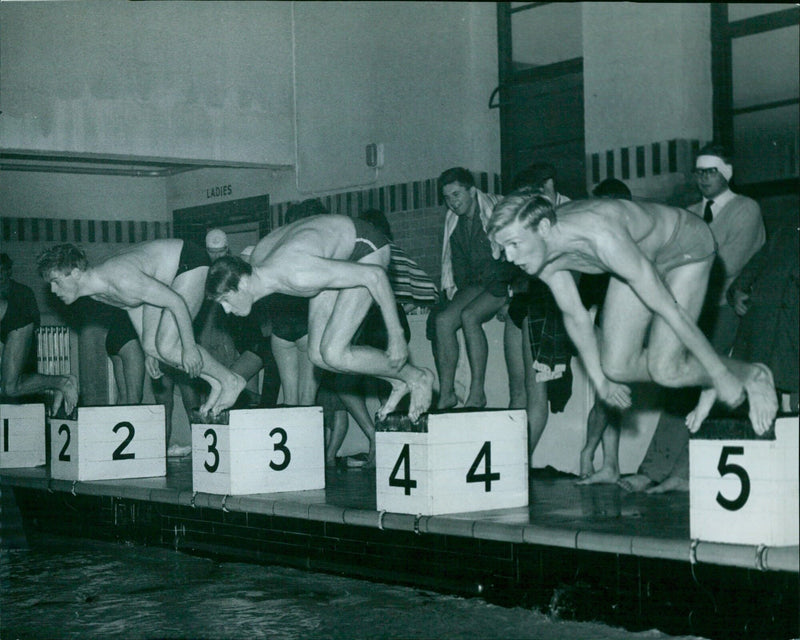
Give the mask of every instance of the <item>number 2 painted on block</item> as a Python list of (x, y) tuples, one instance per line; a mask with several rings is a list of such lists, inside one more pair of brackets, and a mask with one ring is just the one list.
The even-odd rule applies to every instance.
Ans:
[(116, 434), (121, 428), (125, 428), (129, 431), (126, 437), (114, 451), (112, 455), (112, 460), (119, 460), (134, 459), (136, 454), (132, 452), (124, 453), (125, 449), (132, 440), (134, 436), (135, 432), (134, 426), (129, 421), (123, 421), (113, 427), (113, 432)]
[(69, 453), (67, 453), (70, 444), (71, 438), (71, 433), (68, 424), (62, 424), (58, 430), (59, 435), (65, 433), (66, 435), (64, 444), (60, 452), (58, 457), (59, 461), (65, 462), (69, 462), (71, 458)]
[(721, 477), (729, 473), (736, 475), (739, 479), (741, 484), (741, 489), (739, 495), (732, 500), (727, 499), (719, 492), (717, 493), (716, 500), (725, 510), (735, 511), (741, 509), (746, 503), (749, 497), (751, 488), (750, 480), (746, 470), (740, 465), (728, 462), (728, 456), (733, 455), (744, 455), (744, 448), (741, 446), (723, 446), (717, 468)]

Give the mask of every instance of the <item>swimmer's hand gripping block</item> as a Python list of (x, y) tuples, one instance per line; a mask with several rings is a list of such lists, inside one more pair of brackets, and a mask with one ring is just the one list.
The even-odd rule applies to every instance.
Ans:
[(45, 428), (45, 418), (44, 405), (40, 403), (31, 404), (0, 404), (0, 468), (29, 467), (44, 465), (46, 461)]
[(690, 535), (692, 539), (724, 543), (775, 546), (796, 546), (800, 535), (799, 518), (800, 493), (798, 489), (798, 416), (778, 417), (772, 430), (762, 437), (756, 436), (748, 420), (740, 418), (708, 419), (690, 441)]
[(413, 422), (394, 413), (376, 424), (376, 509), (400, 513), (428, 515), (501, 509), (528, 506), (527, 422), (525, 410), (482, 410), (478, 411), (430, 413)]
[(165, 411), (163, 405), (118, 405), (106, 406), (79, 407), (69, 418), (50, 417), (47, 421), (50, 432), (50, 476), (57, 479), (84, 481), (166, 476)]
[(223, 495), (239, 495), (323, 489), (325, 484), (323, 414), (321, 407), (289, 407), (269, 409), (233, 409), (222, 413), (212, 422), (207, 417), (195, 416), (200, 422), (192, 424), (192, 474), (194, 491)]

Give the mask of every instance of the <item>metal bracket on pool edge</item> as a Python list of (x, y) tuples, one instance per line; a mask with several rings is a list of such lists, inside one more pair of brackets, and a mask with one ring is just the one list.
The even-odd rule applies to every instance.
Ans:
[(755, 566), (757, 570), (762, 571), (767, 571), (766, 565), (764, 561), (765, 557), (768, 547), (764, 544), (760, 544), (756, 549), (755, 554)]
[(419, 526), (421, 518), (423, 517), (422, 514), (418, 514), (415, 516), (414, 523), (414, 532), (416, 535), (420, 535), (420, 530)]
[(190, 505), (193, 509), (196, 508), (195, 499), (196, 501), (197, 491), (194, 491), (190, 503)]
[(689, 557), (690, 564), (693, 565), (697, 564), (697, 547), (699, 544), (699, 539), (692, 539), (690, 544)]
[(77, 496), (76, 491), (77, 480), (74, 480), (71, 486), (71, 493), (73, 496)]
[(223, 512), (228, 513), (231, 511), (226, 507), (226, 502), (229, 496), (227, 494), (223, 496), (221, 503), (221, 508)]

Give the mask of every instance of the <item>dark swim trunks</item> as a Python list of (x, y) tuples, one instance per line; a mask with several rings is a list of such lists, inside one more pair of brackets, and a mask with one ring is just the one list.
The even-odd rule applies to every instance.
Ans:
[(309, 298), (290, 296), (283, 294), (273, 294), (264, 299), (268, 301), (265, 311), (272, 323), (272, 334), (277, 337), (290, 342), (294, 342), (307, 335), (308, 331)]
[(138, 336), (127, 313), (122, 312), (110, 325), (109, 330), (106, 336), (105, 347), (108, 355), (113, 356), (118, 355), (123, 346), (132, 340), (138, 340)]
[(349, 259), (354, 262), (376, 251), (390, 242), (388, 238), (384, 235), (375, 227), (371, 224), (358, 218), (354, 218), (353, 222), (355, 226), (356, 238), (354, 250)]
[(189, 241), (184, 240), (179, 259), (178, 268), (175, 277), (193, 269), (205, 266), (210, 266), (210, 259), (206, 251), (199, 246)]
[(663, 276), (668, 272), (678, 267), (691, 263), (704, 261), (715, 254), (717, 249), (715, 240), (709, 227), (701, 218), (681, 208), (671, 237), (653, 257), (653, 263), (657, 271)]

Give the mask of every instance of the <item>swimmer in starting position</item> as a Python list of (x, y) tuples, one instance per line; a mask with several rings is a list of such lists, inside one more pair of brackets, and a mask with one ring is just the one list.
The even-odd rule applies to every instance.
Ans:
[[(495, 208), (487, 230), (489, 237), (503, 247), (507, 259), (548, 284), (564, 316), (564, 322), (600, 399), (612, 406), (624, 409), (631, 405), (628, 382), (651, 381), (667, 387), (701, 386), (706, 388), (697, 407), (687, 416), (687, 425), (692, 432), (699, 428), (717, 398), (730, 408), (749, 400), (749, 418), (757, 435), (769, 430), (778, 409), (772, 374), (766, 366), (719, 357), (695, 323), (700, 313), (715, 252), (715, 241), (708, 226), (698, 217), (682, 209), (653, 203), (606, 199), (574, 201), (555, 208), (548, 198), (528, 192), (517, 192), (506, 197)], [(599, 341), (589, 313), (582, 304), (571, 271), (596, 274), (606, 272), (612, 275), (603, 307), (604, 317)]]
[(39, 273), (58, 297), (68, 305), (83, 295), (126, 310), (138, 335), (146, 356), (147, 373), (154, 378), (162, 376), (158, 360), (181, 369), (193, 377), (199, 376), (209, 383), (211, 391), (200, 412), (216, 414), (234, 404), (245, 385), (244, 379), (221, 365), (202, 347), (195, 343), (191, 320), (197, 313), (203, 300), (204, 283), (210, 259), (203, 249), (179, 239), (166, 239), (140, 243), (109, 258), (96, 266), (89, 266), (84, 252), (71, 244), (59, 245), (43, 252), (38, 259)]
[[(368, 222), (339, 215), (321, 215), (302, 219), (273, 231), (257, 244), (248, 263), (237, 257), (228, 256), (214, 261), (206, 282), (207, 297), (220, 302), (226, 312), (241, 316), (248, 315), (254, 302), (274, 293), (310, 298), (308, 322), (308, 355), (314, 365), (334, 372), (372, 375), (388, 381), (392, 386), (391, 394), (378, 413), (379, 418), (385, 418), (406, 394), (410, 394), (409, 418), (414, 422), (430, 407), (434, 374), (428, 370), (416, 367), (407, 362), (408, 348), (386, 271), (390, 261), (389, 240)], [(351, 344), (353, 337), (374, 300), (379, 307), (388, 332), (388, 345), (385, 352), (371, 347)]]

